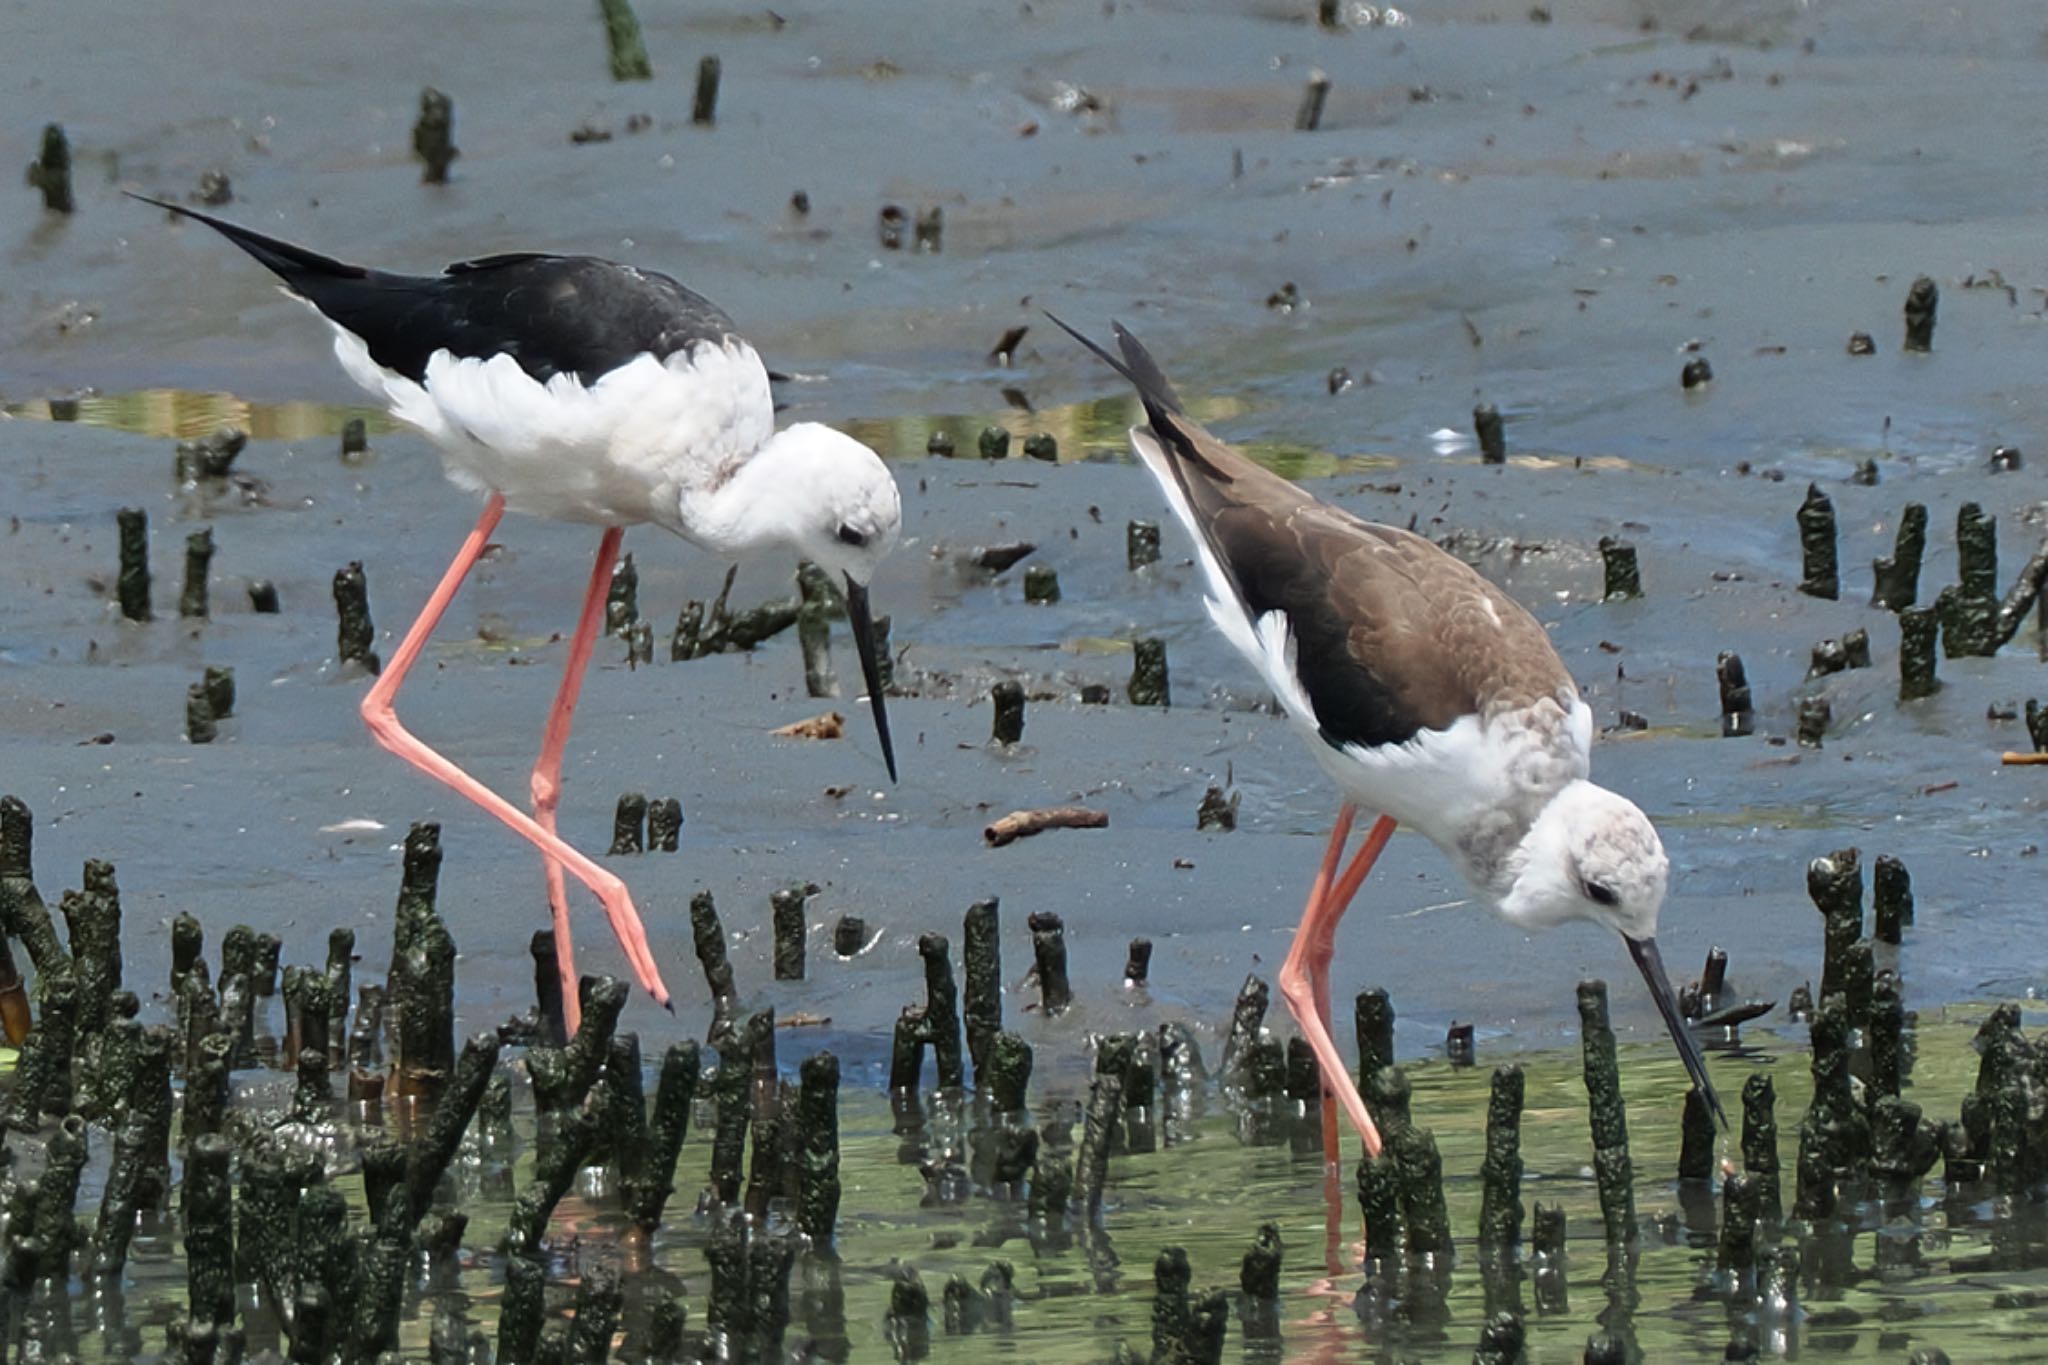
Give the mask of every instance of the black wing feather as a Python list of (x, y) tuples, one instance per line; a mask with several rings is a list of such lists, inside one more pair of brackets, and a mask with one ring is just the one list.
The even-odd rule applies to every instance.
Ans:
[(364, 280), (373, 272), (271, 237), (195, 209), (127, 191), (128, 196), (176, 215), (196, 220), (216, 230), (296, 289), (299, 278), (322, 278)]
[(421, 383), (432, 355), (443, 350), (463, 359), (509, 354), (528, 375), (541, 382), (565, 373), (587, 384), (645, 353), (662, 360), (699, 342), (722, 342), (735, 332), (725, 312), (670, 277), (591, 257), (525, 252), (504, 253), (450, 265), (441, 276), (404, 275), (351, 265), (181, 205), (135, 195), (140, 200), (211, 226), (279, 277), (288, 289), (363, 341), (376, 363)]
[(444, 275), (457, 275), (487, 271), (507, 266), (560, 258), (558, 254), (526, 251), (495, 254), (471, 260), (452, 263), (444, 268)]

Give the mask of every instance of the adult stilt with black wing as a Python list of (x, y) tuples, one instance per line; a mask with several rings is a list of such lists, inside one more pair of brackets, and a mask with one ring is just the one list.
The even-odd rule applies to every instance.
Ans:
[[(432, 277), (356, 267), (180, 205), (144, 200), (220, 232), (277, 276), (288, 293), (313, 307), (333, 330), (335, 352), (348, 375), (439, 446), (450, 479), (485, 495), (482, 515), (360, 708), (376, 742), (474, 802), (534, 844), (542, 852), (566, 1011), (574, 1028), (578, 993), (564, 885), (565, 871), (598, 896), (636, 976), (659, 1004), (669, 998), (624, 882), (561, 839), (555, 830), (562, 760), (625, 526), (654, 523), (723, 558), (794, 552), (840, 574), (883, 758), (893, 781), (896, 769), (874, 644), (867, 584), (900, 535), (899, 490), (880, 458), (864, 444), (818, 423), (799, 423), (777, 432), (768, 373), (722, 310), (667, 276), (591, 257), (514, 253), (459, 263)], [(532, 814), (521, 811), (408, 732), (396, 718), (395, 699), (422, 649), (507, 510), (602, 527), (600, 543), (530, 785)]]

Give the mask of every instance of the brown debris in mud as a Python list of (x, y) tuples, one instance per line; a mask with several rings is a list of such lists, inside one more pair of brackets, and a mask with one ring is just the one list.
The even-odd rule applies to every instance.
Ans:
[(1107, 812), (1076, 806), (1062, 806), (1013, 812), (990, 823), (984, 830), (984, 839), (990, 847), (1000, 847), (1047, 830), (1063, 828), (1086, 829), (1106, 828), (1110, 822)]
[(836, 711), (829, 711), (820, 715), (772, 729), (770, 734), (778, 737), (817, 740), (833, 740), (842, 738), (844, 733), (844, 717)]

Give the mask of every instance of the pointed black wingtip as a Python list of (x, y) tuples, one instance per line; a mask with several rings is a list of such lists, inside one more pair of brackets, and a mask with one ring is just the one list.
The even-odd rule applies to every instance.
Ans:
[[(1047, 309), (1042, 309), (1044, 316), (1064, 331), (1097, 357), (1117, 371), (1125, 379), (1135, 383), (1135, 377), (1121, 361), (1098, 343)], [(1122, 332), (1121, 326), (1117, 326), (1118, 334)]]
[(1185, 411), (1175, 390), (1147, 349), (1120, 321), (1112, 320), (1112, 328), (1122, 357), (1113, 354), (1048, 310), (1041, 310), (1048, 319), (1065, 331), (1135, 387), (1158, 427), (1157, 414), (1177, 415)]
[(1155, 406), (1175, 415), (1184, 414), (1185, 409), (1175, 389), (1147, 348), (1119, 322), (1112, 321), (1112, 325), (1124, 362), (1123, 371), (1139, 389), (1149, 407)]
[(175, 216), (191, 219), (205, 224), (233, 238), (240, 232), (246, 232), (236, 225), (194, 208), (133, 190), (123, 188), (122, 194), (141, 203), (155, 207)]
[(177, 216), (197, 221), (215, 230), (283, 280), (288, 288), (303, 295), (309, 282), (318, 277), (353, 280), (366, 278), (371, 272), (362, 267), (350, 264), (191, 207), (130, 190), (123, 189), (126, 196)]

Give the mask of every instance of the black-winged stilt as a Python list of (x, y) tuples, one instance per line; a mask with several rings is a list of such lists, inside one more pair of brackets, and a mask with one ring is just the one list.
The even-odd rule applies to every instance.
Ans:
[[(1725, 1122), (1700, 1050), (1682, 1018), (1654, 939), (1669, 866), (1657, 832), (1636, 804), (1588, 780), (1592, 716), (1543, 628), (1518, 604), (1467, 565), (1415, 533), (1363, 521), (1257, 465), (1189, 419), (1160, 368), (1137, 340), (1117, 325), (1120, 360), (1057, 318), (1052, 319), (1136, 386), (1149, 423), (1130, 432), (1132, 446), (1195, 541), (1209, 590), (1208, 613), (1227, 639), (1254, 665), (1345, 798), (1278, 984), (1318, 1060), (1327, 1091), (1338, 1098), (1373, 1156), (1380, 1137), (1331, 1037), (1328, 972), (1337, 924), (1397, 824), (1425, 833), (1452, 861), (1481, 901), (1515, 924), (1534, 928), (1587, 919), (1620, 932), (1664, 1019), (1688, 1074), (1716, 1115)], [(1348, 866), (1338, 873), (1357, 806), (1379, 814)], [(1325, 1118), (1326, 1157), (1337, 1157), (1334, 1124)]]
[[(180, 205), (134, 196), (215, 229), (279, 277), (288, 293), (317, 310), (335, 332), (335, 351), (348, 375), (436, 443), (453, 482), (486, 494), (481, 518), (360, 707), (376, 742), (480, 806), (537, 846), (543, 857), (568, 1023), (575, 1027), (578, 993), (563, 881), (564, 868), (597, 895), (637, 977), (659, 1004), (669, 999), (624, 882), (558, 837), (556, 819), (562, 760), (625, 526), (652, 522), (721, 557), (792, 551), (844, 576), (846, 603), (885, 763), (894, 780), (895, 761), (873, 642), (867, 584), (901, 531), (899, 490), (880, 458), (866, 445), (818, 423), (776, 430), (768, 374), (722, 310), (667, 276), (591, 257), (514, 252), (451, 265), (440, 276), (409, 276), (350, 265)], [(507, 509), (605, 528), (531, 780), (531, 817), (410, 734), (395, 717), (395, 696)]]

